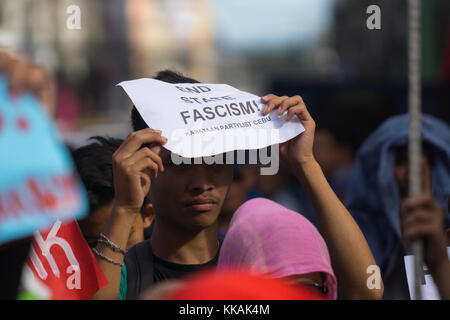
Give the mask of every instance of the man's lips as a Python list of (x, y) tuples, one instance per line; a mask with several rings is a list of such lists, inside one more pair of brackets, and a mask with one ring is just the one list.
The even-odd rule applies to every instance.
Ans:
[(216, 200), (212, 198), (201, 198), (188, 202), (186, 205), (186, 207), (192, 210), (197, 211), (208, 211), (212, 209), (216, 204), (217, 206), (217, 200)]

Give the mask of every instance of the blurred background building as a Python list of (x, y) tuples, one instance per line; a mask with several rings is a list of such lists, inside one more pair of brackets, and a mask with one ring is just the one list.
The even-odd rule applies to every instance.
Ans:
[[(346, 173), (351, 167), (355, 151), (370, 132), (389, 116), (407, 111), (407, 20), (406, 0), (281, 0), (273, 1), (245, 0), (0, 0), (0, 47), (25, 54), (30, 58), (47, 66), (52, 72), (58, 84), (58, 124), (65, 140), (73, 146), (84, 144), (89, 136), (100, 135), (123, 137), (130, 131), (129, 115), (131, 103), (122, 90), (114, 86), (121, 81), (142, 77), (152, 77), (160, 70), (170, 68), (207, 83), (225, 83), (259, 95), (271, 92), (281, 95), (301, 94), (318, 124), (316, 147), (317, 157), (334, 188), (344, 198)], [(450, 123), (450, 0), (422, 0), (422, 48), (423, 110)], [(381, 8), (381, 30), (369, 30), (366, 25), (368, 6), (374, 4)], [(67, 28), (68, 8), (73, 5), (80, 7), (80, 29)], [(287, 191), (280, 198), (292, 199), (286, 193), (299, 188), (294, 182), (276, 180), (272, 184), (283, 185)], [(274, 193), (266, 188), (260, 187), (259, 194)], [(303, 201), (295, 209), (308, 211)], [(260, 183), (270, 185), (270, 177), (264, 177)]]

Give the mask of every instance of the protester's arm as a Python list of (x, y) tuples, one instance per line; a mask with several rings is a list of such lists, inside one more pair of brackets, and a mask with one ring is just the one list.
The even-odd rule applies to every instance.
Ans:
[(428, 267), (439, 291), (442, 300), (450, 300), (450, 263), (447, 254), (447, 237), (444, 225), (444, 212), (434, 201), (430, 194), (411, 197), (402, 202), (400, 209), (401, 224), (404, 241), (407, 246), (416, 240), (422, 240), (424, 244), (424, 255), (425, 263)]
[[(131, 228), (149, 190), (152, 178), (156, 177), (158, 173), (164, 170), (161, 159), (158, 154), (161, 149), (160, 145), (164, 144), (167, 140), (161, 136), (161, 132), (150, 129), (144, 129), (139, 131), (131, 133), (114, 154), (113, 159), (114, 187), (115, 195), (113, 209), (110, 217), (103, 233), (109, 240), (121, 248), (126, 248)], [(121, 273), (121, 266), (112, 263), (97, 255), (97, 260), (108, 281), (108, 285), (97, 292), (92, 298), (95, 299), (117, 299), (119, 294)], [(99, 253), (119, 263), (123, 263), (124, 257), (122, 253), (114, 251), (111, 247), (99, 243), (96, 248)], [(142, 144), (149, 144), (151, 143), (156, 144), (150, 148), (145, 147), (141, 149)]]
[[(33, 94), (40, 101), (42, 105), (49, 109), (54, 110), (54, 91), (50, 89), (54, 88), (54, 84), (49, 72), (41, 66), (37, 65), (23, 57), (0, 50), (0, 77), (4, 78), (8, 83), (8, 92), (10, 96), (16, 97), (26, 92)], [(9, 300), (16, 299), (20, 286), (23, 266), (27, 258), (33, 237), (29, 236), (27, 237), (9, 242), (0, 246), (0, 268), (3, 272), (0, 275), (0, 281), (2, 288), (0, 291), (0, 300), (8, 299)], [(2, 125), (0, 116), (0, 132)], [(11, 150), (4, 151), (11, 154)]]
[(27, 91), (35, 95), (45, 108), (50, 116), (54, 117), (56, 110), (56, 101), (55, 82), (49, 71), (42, 66), (34, 63), (18, 55), (12, 55), (4, 51), (0, 51), (0, 74), (8, 78), (9, 80), (9, 91), (11, 95), (18, 96)]
[(312, 203), (316, 213), (320, 230), (326, 242), (329, 249), (332, 263), (338, 282), (339, 296), (343, 299), (381, 299), (383, 292), (383, 284), (380, 278), (380, 288), (369, 289), (367, 285), (367, 281), (371, 273), (367, 273), (368, 267), (376, 264), (375, 260), (363, 234), (354, 219), (336, 195), (329, 185), (320, 167), (317, 162), (299, 164), (296, 175), (302, 185), (306, 190)]
[(351, 215), (336, 195), (329, 185), (319, 165), (314, 158), (312, 149), (314, 137), (315, 123), (300, 96), (290, 97), (278, 97), (274, 95), (268, 95), (261, 100), (267, 104), (263, 112), (267, 113), (274, 109), (281, 115), (287, 110), (285, 120), (289, 121), (292, 117), (297, 116), (305, 128), (305, 132), (290, 140), (280, 145), (280, 156), (288, 165), (306, 190), (313, 205), (317, 216), (320, 231), (328, 246), (333, 268), (337, 277), (339, 296), (343, 299), (381, 299), (383, 292), (383, 284), (380, 278), (380, 289), (368, 289), (367, 280), (370, 274), (367, 273), (367, 268), (376, 263), (364, 236)]

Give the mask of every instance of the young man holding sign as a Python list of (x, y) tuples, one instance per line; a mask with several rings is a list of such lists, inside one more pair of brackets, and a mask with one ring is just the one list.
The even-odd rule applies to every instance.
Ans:
[[(110, 283), (95, 295), (95, 299), (135, 298), (150, 285), (168, 279), (181, 277), (186, 274), (216, 265), (220, 245), (218, 238), (218, 216), (232, 180), (232, 164), (188, 164), (174, 165), (171, 160), (171, 152), (163, 147), (168, 141), (160, 131), (149, 128), (137, 111), (133, 108), (133, 126), (135, 131), (130, 134), (113, 156), (115, 195), (113, 211), (104, 233), (110, 244), (99, 244), (96, 250), (99, 263)], [(279, 97), (271, 94), (260, 99), (265, 106), (261, 113), (265, 116), (274, 111), (281, 115), (287, 112), (284, 119), (287, 123), (296, 115), (306, 131), (280, 144), (281, 157), (307, 190), (317, 212), (320, 230), (327, 243), (339, 285), (339, 293), (342, 298), (368, 299), (381, 298), (383, 288), (369, 290), (366, 285), (368, 266), (376, 264), (364, 237), (349, 213), (331, 189), (313, 155), (312, 149), (314, 137), (315, 125), (301, 97)], [(125, 256), (121, 248), (125, 248), (131, 226), (148, 193), (155, 212), (154, 230), (149, 241), (145, 241), (129, 250)], [(171, 83), (197, 83), (197, 81), (167, 71), (159, 74), (156, 79)]]

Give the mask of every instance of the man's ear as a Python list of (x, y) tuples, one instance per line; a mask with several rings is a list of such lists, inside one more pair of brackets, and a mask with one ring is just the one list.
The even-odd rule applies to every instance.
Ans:
[(152, 223), (154, 219), (154, 212), (153, 207), (151, 203), (144, 205), (143, 209), (142, 210), (143, 220), (144, 228), (149, 228)]

